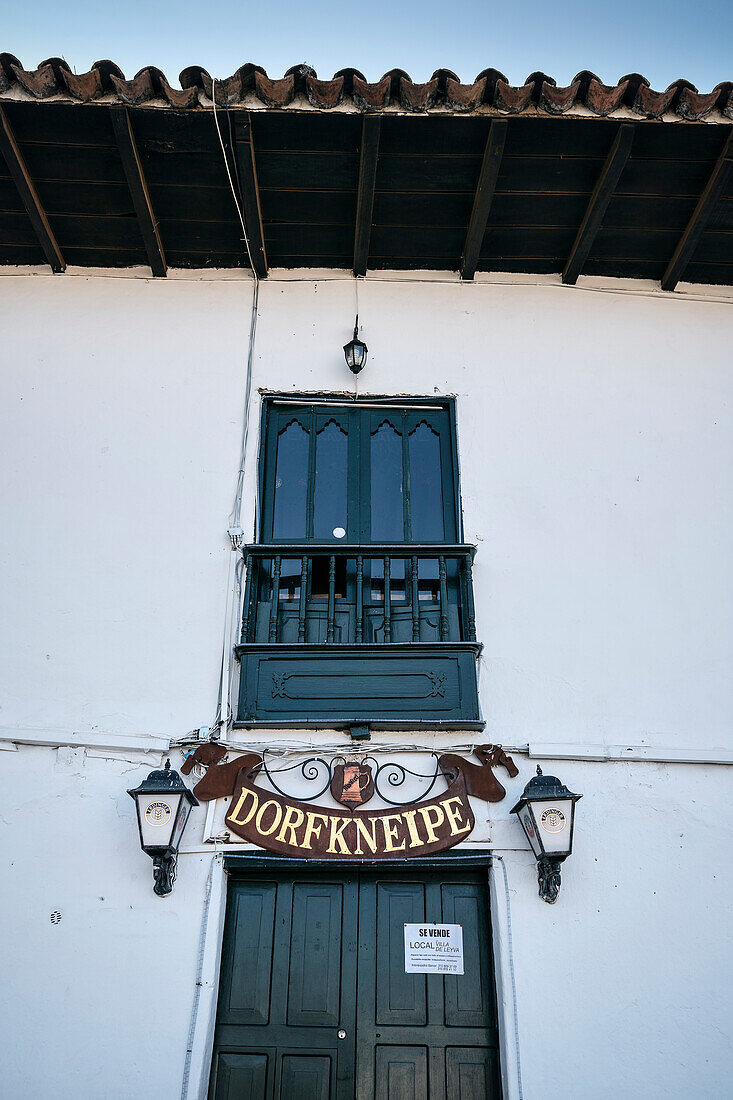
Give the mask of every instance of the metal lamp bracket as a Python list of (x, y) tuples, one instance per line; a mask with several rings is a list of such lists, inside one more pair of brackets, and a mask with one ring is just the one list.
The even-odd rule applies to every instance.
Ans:
[(153, 865), (154, 891), (156, 895), (161, 897), (166, 896), (172, 892), (174, 882), (176, 875), (176, 855), (165, 855), (153, 857)]
[(549, 904), (554, 904), (559, 896), (561, 881), (561, 865), (563, 861), (548, 857), (544, 857), (537, 862), (539, 888), (538, 892), (541, 899)]

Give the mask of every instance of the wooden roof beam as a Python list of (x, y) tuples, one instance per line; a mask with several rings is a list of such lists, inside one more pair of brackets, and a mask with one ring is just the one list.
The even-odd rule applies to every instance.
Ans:
[(66, 264), (34, 185), (4, 110), (0, 105), (0, 148), (29, 217), (39, 243), (52, 270), (56, 273), (64, 272)]
[(364, 276), (367, 270), (370, 242), (381, 125), (381, 117), (373, 115), (365, 115), (363, 119), (357, 206), (355, 228), (353, 271), (355, 276)]
[(604, 218), (608, 206), (630, 154), (635, 131), (634, 124), (622, 124), (619, 128), (590, 200), (563, 272), (562, 281), (567, 284), (575, 284), (583, 268)]
[(241, 203), (253, 269), (259, 278), (266, 278), (268, 273), (268, 263), (264, 235), (250, 113), (246, 113), (234, 115), (234, 147)]
[(121, 106), (112, 106), (110, 112), (113, 130), (130, 192), (149, 264), (155, 277), (165, 277), (167, 273), (167, 264), (139, 153), (134, 135), (128, 110)]
[(462, 279), (473, 279), (477, 266), (490, 211), (494, 196), (507, 132), (507, 122), (503, 120), (493, 120), (489, 130), (462, 256), (460, 263), (460, 274)]
[(688, 224), (683, 233), (661, 281), (661, 288), (666, 291), (674, 291), (693, 255), (712, 213), (726, 186), (733, 164), (733, 128), (731, 128), (720, 154)]

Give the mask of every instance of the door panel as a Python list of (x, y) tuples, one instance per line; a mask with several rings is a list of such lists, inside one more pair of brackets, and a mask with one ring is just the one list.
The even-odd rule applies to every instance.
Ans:
[(376, 1050), (376, 1076), (377, 1088), (375, 1100), (425, 1100), (428, 1094), (428, 1061), (426, 1048), (422, 1047), (378, 1046)]
[[(350, 868), (336, 873), (256, 872), (230, 881), (210, 1094), (210, 1100), (496, 1100), (500, 1097), (496, 1018), (486, 875), (452, 868), (423, 872), (397, 867), (388, 869)], [(409, 975), (404, 973), (404, 924), (428, 921), (462, 924), (465, 975)]]
[(220, 1012), (224, 1006), (227, 1022), (240, 1025), (262, 1025), (268, 1023), (277, 885), (271, 882), (244, 884), (237, 892), (233, 905), (233, 928), (231, 966), (228, 971), (222, 973), (222, 990), (220, 996)]
[(334, 1058), (326, 1054), (297, 1055), (287, 1054), (282, 1057), (282, 1065), (279, 1096), (280, 1100), (330, 1100), (332, 1083)]
[(341, 975), (342, 885), (337, 883), (297, 883), (293, 890), (293, 910), (287, 1024), (308, 1026), (323, 1025), (339, 1028)]
[(424, 1025), (427, 1019), (426, 978), (422, 975), (404, 973), (404, 923), (420, 923), (425, 917), (425, 889), (422, 883), (396, 883), (389, 881), (376, 884), (376, 899), (377, 917), (376, 926), (377, 958), (381, 961), (388, 960), (383, 980), (376, 985), (376, 1024), (403, 1024)]
[(442, 884), (442, 916), (447, 923), (461, 924), (463, 931), (464, 953), (464, 976), (448, 975), (445, 979), (445, 1026), (488, 1027), (495, 1023), (492, 1012), (493, 1004), (493, 989), (490, 982), (491, 971), (489, 958), (490, 942), (485, 933), (489, 926), (486, 894), (473, 883)]
[(216, 1078), (217, 1084), (213, 1100), (265, 1100), (267, 1092), (268, 1053), (224, 1053), (219, 1054), (216, 1067)]
[(498, 1092), (492, 1091), (498, 1080), (498, 1066), (495, 1052), (486, 1049), (468, 1048), (451, 1048), (446, 1053), (446, 1068), (447, 1094), (450, 1100), (484, 1100), (488, 1097), (499, 1096)]

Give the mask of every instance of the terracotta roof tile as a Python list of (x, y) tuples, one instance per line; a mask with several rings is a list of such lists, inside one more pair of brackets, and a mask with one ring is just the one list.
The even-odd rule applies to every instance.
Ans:
[(307, 65), (295, 65), (280, 78), (271, 78), (262, 67), (246, 63), (230, 76), (216, 80), (201, 66), (188, 66), (179, 76), (180, 87), (174, 87), (159, 69), (148, 65), (128, 80), (116, 64), (107, 60), (96, 62), (87, 73), (75, 74), (62, 58), (49, 58), (33, 69), (25, 69), (15, 55), (0, 53), (0, 97), (17, 98), (18, 91), (38, 100), (54, 97), (89, 103), (109, 96), (133, 106), (164, 102), (181, 111), (209, 105), (213, 89), (221, 107), (251, 106), (253, 97), (269, 108), (282, 109), (301, 99), (319, 110), (329, 110), (349, 102), (360, 111), (381, 111), (391, 107), (411, 113), (422, 113), (437, 109), (465, 113), (487, 108), (513, 115), (532, 110), (551, 115), (563, 114), (579, 106), (602, 118), (626, 106), (640, 117), (654, 119), (671, 112), (686, 121), (699, 121), (717, 110), (727, 119), (733, 118), (733, 81), (721, 82), (710, 93), (700, 93), (689, 81), (678, 79), (662, 92), (651, 88), (648, 80), (639, 74), (624, 76), (614, 85), (605, 85), (593, 72), (581, 71), (567, 87), (559, 87), (553, 78), (541, 72), (532, 73), (522, 85), (513, 86), (501, 72), (491, 67), (482, 71), (472, 83), (464, 83), (449, 69), (438, 69), (427, 82), (417, 83), (405, 72), (396, 68), (371, 84), (356, 68), (342, 69), (330, 79), (322, 79)]

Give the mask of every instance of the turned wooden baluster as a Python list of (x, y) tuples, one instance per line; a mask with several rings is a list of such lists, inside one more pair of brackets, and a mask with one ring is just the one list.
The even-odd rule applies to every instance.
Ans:
[(466, 555), (463, 561), (463, 569), (465, 581), (465, 589), (468, 619), (468, 641), (476, 641), (475, 605), (474, 604), (472, 580), (472, 559), (470, 555)]
[(385, 643), (391, 642), (391, 602), (390, 581), (391, 577), (390, 572), (390, 559), (386, 557), (384, 559), (384, 637)]
[(449, 630), (448, 617), (447, 582), (445, 556), (439, 556), (439, 585), (440, 605), (439, 609), (440, 617), (440, 636), (442, 642), (448, 640), (448, 628)]
[(281, 573), (281, 556), (276, 556), (273, 561), (273, 569), (272, 592), (270, 611), (269, 630), (269, 642), (274, 644), (277, 640), (277, 628), (279, 605), (280, 575)]
[(298, 640), (300, 644), (305, 641), (306, 631), (306, 616), (308, 565), (308, 557), (302, 556), (301, 563), (300, 598), (299, 603)]
[(246, 552), (244, 556), (245, 582), (244, 596), (242, 608), (241, 639), (241, 643), (246, 643), (249, 639), (249, 620), (250, 614), (251, 584), (250, 557)]
[(331, 556), (329, 560), (329, 577), (328, 600), (327, 637), (327, 642), (333, 642), (334, 638), (335, 597), (335, 557)]
[(363, 558), (360, 554), (356, 560), (356, 608), (355, 641), (360, 644), (363, 639)]
[(413, 641), (419, 641), (420, 635), (419, 593), (418, 586), (418, 557), (412, 557), (411, 562), (411, 591), (412, 613), (412, 635)]

